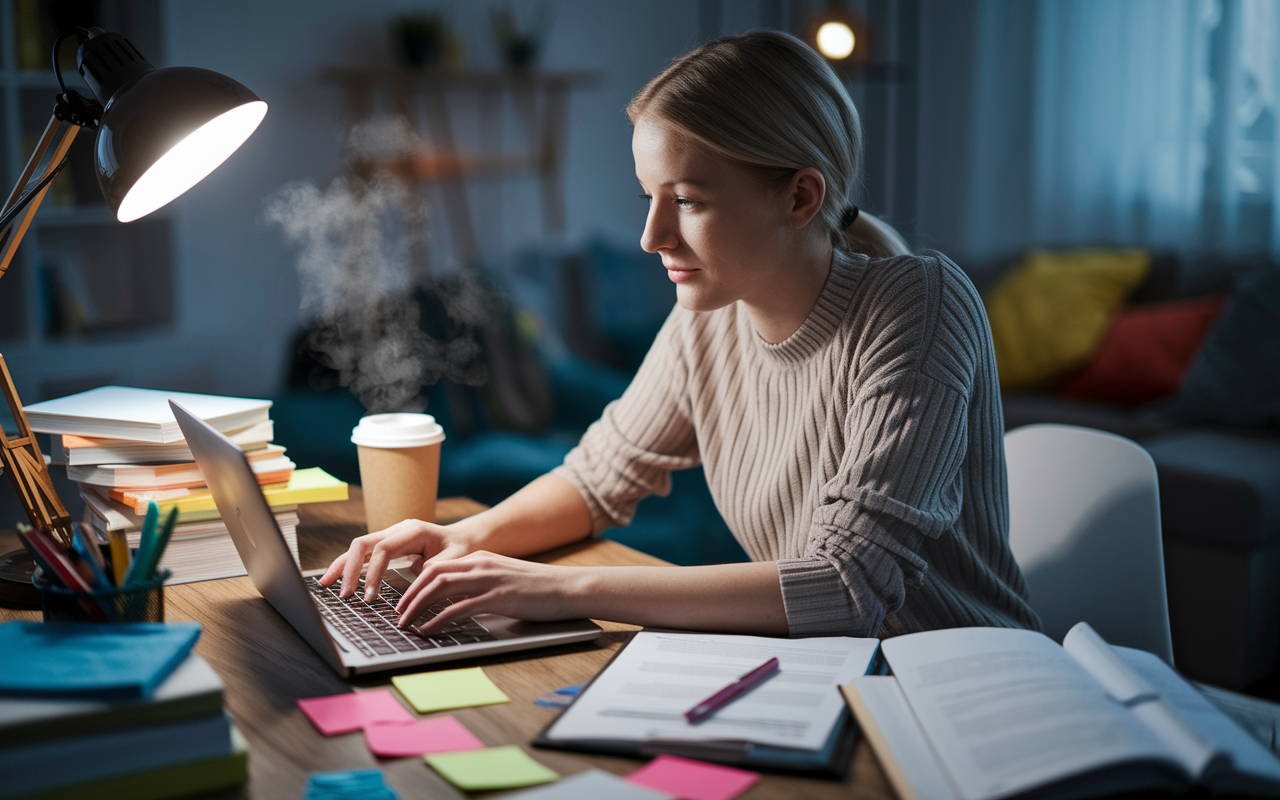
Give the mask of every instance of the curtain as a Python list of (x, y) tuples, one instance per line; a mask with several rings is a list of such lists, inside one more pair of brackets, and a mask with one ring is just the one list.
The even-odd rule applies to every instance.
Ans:
[(1280, 141), (1276, 129), (1280, 0), (979, 0), (972, 162), (975, 166), (969, 196), (969, 246), (975, 251), (1007, 251), (1016, 247), (1108, 244), (1241, 253), (1269, 252), (1280, 258)]

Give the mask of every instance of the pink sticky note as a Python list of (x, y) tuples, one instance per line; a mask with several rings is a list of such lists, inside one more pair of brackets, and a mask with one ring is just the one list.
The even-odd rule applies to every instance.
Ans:
[(481, 749), (486, 746), (451, 715), (407, 722), (379, 722), (370, 724), (365, 727), (366, 744), (374, 755), (385, 757), (419, 756), (424, 754), (476, 749)]
[(760, 780), (760, 775), (756, 773), (669, 755), (660, 755), (645, 766), (625, 778), (630, 782), (687, 800), (733, 800)]
[(413, 722), (415, 718), (387, 689), (367, 692), (349, 693), (317, 698), (299, 699), (297, 703), (304, 713), (323, 734), (328, 736), (355, 731), (375, 722)]

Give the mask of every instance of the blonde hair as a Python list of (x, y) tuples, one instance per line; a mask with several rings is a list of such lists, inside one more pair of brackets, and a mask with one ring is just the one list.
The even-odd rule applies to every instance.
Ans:
[(634, 97), (625, 109), (632, 124), (647, 113), (677, 126), (720, 155), (756, 168), (765, 182), (782, 186), (801, 168), (812, 167), (822, 174), (827, 189), (818, 217), (836, 245), (877, 258), (911, 252), (899, 234), (889, 224), (863, 213), (846, 229), (841, 223), (858, 185), (862, 144), (859, 116), (845, 88), (826, 61), (796, 37), (775, 31), (756, 31), (744, 35), (719, 38), (675, 59)]

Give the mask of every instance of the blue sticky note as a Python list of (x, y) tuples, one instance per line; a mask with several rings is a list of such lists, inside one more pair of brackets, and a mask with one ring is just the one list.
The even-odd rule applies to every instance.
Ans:
[(349, 771), (317, 773), (310, 774), (304, 800), (399, 800), (399, 796), (384, 783), (382, 771), (375, 769)]
[(189, 654), (200, 634), (201, 626), (197, 623), (43, 623), (12, 621), (0, 625), (0, 695), (16, 695), (113, 699), (136, 699), (149, 697), (155, 689)]
[(587, 684), (580, 684), (567, 686), (544, 694), (533, 701), (536, 705), (544, 707), (561, 708), (569, 706)]

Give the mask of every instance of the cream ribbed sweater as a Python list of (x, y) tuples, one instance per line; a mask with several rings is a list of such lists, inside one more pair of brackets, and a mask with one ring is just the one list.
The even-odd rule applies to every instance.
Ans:
[(709, 313), (674, 308), (629, 388), (586, 433), (556, 472), (577, 487), (590, 509), (595, 531), (628, 524), (641, 498), (670, 491), (670, 471), (702, 464), (715, 502), (730, 529), (754, 561), (777, 561), (790, 635), (888, 636), (932, 628), (980, 625), (1040, 627), (1025, 600), (1026, 586), (1008, 547), (1008, 508), (1001, 407), (990, 332), (978, 293), (960, 269), (939, 253), (874, 261), (837, 252), (825, 286), (808, 318), (790, 339), (772, 346), (759, 337), (740, 302)]

